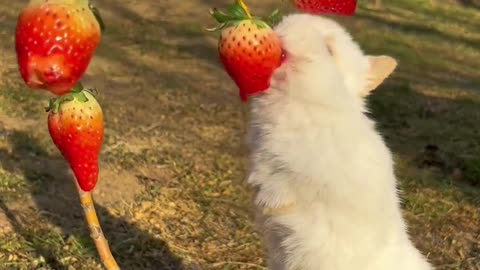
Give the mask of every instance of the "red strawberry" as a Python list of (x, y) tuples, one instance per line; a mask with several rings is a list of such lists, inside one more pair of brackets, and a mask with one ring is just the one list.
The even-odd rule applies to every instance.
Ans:
[(16, 31), (16, 50), (20, 73), (27, 86), (33, 89), (42, 89), (47, 90), (57, 95), (65, 94), (77, 83), (86, 70), (99, 43), (103, 24), (96, 9), (89, 4), (88, 0), (32, 0), (19, 16)]
[(230, 6), (227, 13), (212, 9), (209, 13), (221, 24), (210, 31), (222, 30), (218, 45), (219, 56), (224, 67), (229, 75), (234, 81), (239, 88), (240, 96), (243, 101), (247, 101), (249, 96), (263, 92), (269, 88), (271, 76), (275, 69), (279, 67), (283, 60), (282, 47), (279, 39), (267, 23), (257, 18), (252, 17), (243, 2), (239, 0), (235, 4)]
[(294, 5), (299, 9), (305, 12), (309, 13), (318, 14), (322, 13), (329, 14), (335, 14), (349, 16), (354, 14), (356, 9), (357, 4), (357, 0), (292, 0)]
[(103, 143), (104, 131), (103, 113), (101, 107), (93, 95), (87, 90), (80, 87), (75, 87), (72, 92), (57, 99), (52, 100), (49, 108), (48, 123), (49, 132), (54, 143), (60, 151), (69, 164), (75, 175), (80, 188), (84, 191), (91, 191), (95, 187), (97, 182), (99, 169), (98, 164), (98, 156)]

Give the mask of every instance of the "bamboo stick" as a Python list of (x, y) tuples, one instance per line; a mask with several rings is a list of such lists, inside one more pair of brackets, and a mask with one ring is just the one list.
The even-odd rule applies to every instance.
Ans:
[(84, 212), (85, 218), (89, 227), (90, 231), (90, 235), (95, 244), (102, 263), (107, 270), (120, 270), (111, 252), (108, 242), (105, 237), (101, 228), (95, 209), (91, 192), (86, 192), (81, 190), (77, 183), (77, 187), (80, 197), (81, 204)]

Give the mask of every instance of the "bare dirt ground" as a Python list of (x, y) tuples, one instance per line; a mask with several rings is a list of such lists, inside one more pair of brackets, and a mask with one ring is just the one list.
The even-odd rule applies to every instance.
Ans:
[[(208, 14), (208, 7), (225, 5), (230, 1), (200, 0), (179, 1), (169, 0), (95, 0), (107, 25), (100, 47), (83, 81), (85, 85), (97, 88), (106, 119), (106, 138), (101, 158), (101, 178), (94, 195), (101, 221), (114, 253), (122, 269), (265, 269), (262, 246), (252, 222), (249, 191), (244, 184), (246, 157), (244, 141), (247, 106), (239, 101), (235, 87), (219, 64), (216, 52), (216, 35), (203, 30), (214, 23)], [(479, 10), (450, 3), (430, 6), (427, 1), (402, 0), (384, 4), (384, 10), (373, 10), (362, 4), (356, 17), (342, 20), (368, 52), (394, 55), (400, 62), (400, 69), (372, 98), (372, 114), (396, 155), (399, 175), (404, 193), (404, 207), (414, 241), (439, 269), (480, 269), (480, 152), (478, 124), (480, 119), (480, 35)], [(27, 90), (19, 78), (15, 59), (13, 37), (17, 14), (27, 2), (23, 0), (1, 5), (0, 11), (0, 269), (101, 269), (85, 225), (70, 171), (47, 136), (45, 107), (49, 94)], [(281, 1), (247, 1), (253, 11), (266, 15)]]

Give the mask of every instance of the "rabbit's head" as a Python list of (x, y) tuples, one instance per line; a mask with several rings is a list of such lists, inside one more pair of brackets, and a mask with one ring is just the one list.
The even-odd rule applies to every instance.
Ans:
[(309, 14), (294, 14), (285, 17), (281, 23), (274, 30), (279, 35), (286, 54), (286, 58), (284, 64), (276, 70), (272, 77), (272, 88), (289, 96), (294, 96), (310, 102), (331, 104), (336, 100), (341, 103), (347, 99), (360, 101), (379, 85), (391, 74), (398, 64), (391, 56), (373, 56), (365, 55), (349, 33), (341, 26), (333, 20)]

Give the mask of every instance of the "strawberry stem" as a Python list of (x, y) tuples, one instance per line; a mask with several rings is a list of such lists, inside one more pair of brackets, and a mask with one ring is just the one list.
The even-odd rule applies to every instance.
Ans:
[(248, 18), (248, 19), (252, 19), (252, 17), (250, 13), (249, 9), (245, 3), (244, 4), (243, 0), (237, 0), (236, 3), (243, 9), (246, 14)]
[(246, 20), (259, 21), (259, 18), (253, 17), (245, 3), (241, 0), (235, 0), (235, 2), (227, 7), (226, 12), (216, 9), (218, 8), (213, 8), (209, 9), (210, 15), (220, 24), (212, 28), (207, 28), (206, 30), (211, 32), (221, 30), (227, 27), (238, 24), (240, 22)]
[(45, 108), (46, 112), (52, 113), (55, 114), (59, 112), (60, 107), (62, 103), (69, 102), (75, 100), (79, 101), (80, 102), (88, 102), (89, 100), (85, 94), (85, 92), (89, 92), (93, 95), (92, 91), (91, 90), (86, 88), (80, 83), (79, 82), (76, 86), (71, 89), (70, 93), (67, 94), (56, 98), (51, 98), (49, 101), (49, 105)]

